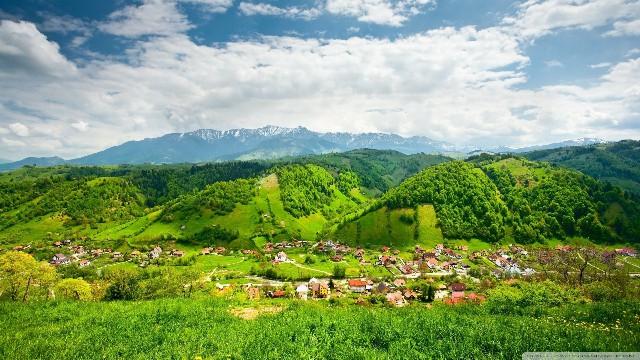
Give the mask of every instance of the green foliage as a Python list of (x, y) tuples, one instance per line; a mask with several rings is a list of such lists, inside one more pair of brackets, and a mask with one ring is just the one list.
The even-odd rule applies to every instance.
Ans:
[(558, 284), (550, 281), (546, 281), (538, 283), (532, 282), (519, 281), (513, 286), (505, 285), (501, 285), (489, 291), (488, 307), (492, 313), (501, 314), (520, 314), (524, 312), (529, 311), (528, 308), (542, 309), (552, 307), (559, 307), (571, 303), (580, 303), (585, 301), (579, 289), (574, 287), (564, 286)]
[(63, 299), (85, 301), (91, 300), (93, 297), (91, 288), (89, 284), (85, 281), (81, 279), (73, 279), (67, 278), (56, 284), (55, 289), (56, 296)]
[(503, 219), (500, 215), (500, 210), (504, 206), (496, 195), (497, 189), (484, 173), (470, 165), (460, 161), (455, 161), (434, 166), (407, 180), (397, 187), (390, 190), (382, 199), (384, 203), (393, 208), (410, 207), (421, 204), (433, 204), (437, 212), (439, 224), (445, 236), (456, 238), (465, 238), (478, 237), (492, 241), (496, 241), (502, 237), (504, 225)]
[(607, 181), (640, 195), (640, 141), (630, 140), (625, 140), (618, 142), (576, 147), (572, 147), (533, 151), (522, 155), (527, 158), (532, 160), (549, 162), (577, 170), (598, 179)]
[(239, 234), (238, 230), (232, 229), (227, 229), (221, 226), (205, 226), (203, 229), (191, 236), (191, 240), (199, 244), (206, 245), (211, 244), (215, 244), (228, 243), (238, 238)]
[[(336, 306), (323, 302), (308, 303), (271, 300), (251, 303), (208, 298), (204, 299), (168, 299), (152, 301), (87, 303), (83, 302), (61, 302), (8, 304), (0, 310), (0, 358), (16, 358), (15, 349), (20, 349), (20, 357), (38, 359), (150, 359), (193, 359), (199, 357), (206, 359), (408, 359), (443, 358), (470, 359), (515, 359), (530, 351), (587, 351), (606, 352), (639, 351), (640, 335), (637, 318), (640, 311), (637, 303), (617, 303), (597, 305), (579, 305), (541, 312), (546, 317), (490, 315), (482, 306), (437, 306), (425, 310), (423, 306), (403, 308)], [(252, 321), (231, 316), (230, 310), (247, 308), (259, 311), (262, 307), (283, 308), (281, 313), (272, 314), (264, 313)], [(602, 326), (588, 326), (595, 321)]]
[[(310, 157), (306, 156), (286, 160), (301, 164), (316, 164), (334, 173), (341, 173), (350, 170), (358, 176), (358, 184), (378, 194), (385, 192), (407, 178), (430, 166), (451, 160), (451, 158), (440, 155), (421, 154), (405, 155), (399, 152), (390, 150), (359, 149), (342, 153), (334, 153)], [(344, 192), (342, 187), (340, 191)]]
[[(621, 190), (574, 171), (563, 169), (554, 169), (543, 164), (527, 162), (523, 159), (519, 168), (512, 166), (516, 161), (512, 158), (483, 167), (487, 174), (494, 182), (502, 195), (509, 209), (509, 221), (512, 226), (515, 240), (521, 243), (543, 242), (548, 238), (562, 238), (576, 236), (587, 237), (599, 242), (612, 242), (619, 241), (621, 237), (633, 240), (640, 229), (628, 219), (640, 219), (640, 210), (638, 203), (629, 200)], [(604, 214), (615, 203), (621, 210), (608, 221), (600, 221)], [(536, 183), (523, 186), (523, 177), (531, 178)], [(518, 178), (513, 173), (519, 173)], [(505, 164), (511, 168), (505, 168)]]
[(8, 299), (14, 301), (22, 300), (26, 302), (35, 291), (35, 296), (49, 298), (49, 290), (55, 281), (55, 271), (50, 265), (45, 262), (37, 262), (34, 258), (23, 252), (9, 252), (4, 254), (0, 255), (0, 299)]
[(281, 199), (284, 206), (285, 210), (295, 217), (302, 217), (318, 212), (324, 205), (329, 203), (333, 193), (332, 186), (334, 183), (334, 178), (324, 169), (315, 165), (310, 164), (305, 166), (299, 165), (292, 165), (278, 168), (277, 174), (281, 192)]
[(340, 264), (336, 264), (333, 269), (333, 278), (336, 279), (341, 279), (345, 278), (346, 272), (346, 266)]
[(344, 194), (348, 194), (350, 190), (356, 188), (360, 186), (361, 182), (358, 176), (354, 171), (348, 169), (344, 169), (340, 171), (337, 182), (337, 186), (340, 191)]
[(316, 261), (315, 257), (311, 255), (306, 255), (305, 258), (304, 263), (308, 265), (312, 265), (316, 263)]
[(256, 182), (252, 180), (239, 179), (234, 181), (222, 181), (209, 185), (202, 191), (187, 195), (183, 195), (167, 206), (166, 212), (171, 213), (179, 211), (190, 213), (195, 213), (207, 210), (212, 212), (216, 215), (223, 215), (231, 213), (238, 203), (243, 204), (247, 204), (255, 194), (254, 183)]

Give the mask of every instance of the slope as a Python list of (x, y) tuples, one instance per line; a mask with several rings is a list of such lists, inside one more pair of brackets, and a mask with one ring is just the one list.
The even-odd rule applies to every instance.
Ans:
[(531, 160), (549, 162), (577, 170), (600, 180), (608, 181), (624, 189), (640, 194), (640, 141), (626, 140), (618, 142), (547, 150), (533, 151), (521, 155)]

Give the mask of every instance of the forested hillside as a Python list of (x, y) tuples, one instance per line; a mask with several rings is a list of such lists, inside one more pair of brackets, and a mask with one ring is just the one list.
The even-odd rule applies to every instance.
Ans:
[(115, 239), (132, 247), (170, 239), (192, 243), (260, 249), (265, 242), (298, 239), (310, 240), (334, 238), (346, 243), (371, 246), (395, 244), (408, 248), (412, 244), (457, 239), (478, 239), (488, 242), (544, 243), (548, 240), (580, 237), (603, 243), (635, 243), (640, 235), (640, 207), (635, 195), (576, 171), (506, 155), (472, 157), (466, 162), (422, 154), (408, 156), (389, 151), (360, 150), (347, 153), (278, 160), (273, 162), (233, 162), (203, 165), (86, 167), (25, 168), (0, 175), (0, 242), (8, 245), (33, 241), (86, 237), (99, 240)]
[(455, 161), (432, 167), (407, 180), (384, 195), (383, 202), (390, 207), (394, 208), (413, 207), (420, 204), (435, 204), (439, 224), (445, 236), (455, 238), (470, 238), (474, 237), (486, 239), (490, 241), (498, 241), (504, 234), (504, 218), (507, 214), (507, 209), (498, 195), (495, 184), (480, 170), (471, 165), (461, 161)]
[(519, 243), (543, 242), (552, 238), (561, 239), (578, 236), (598, 242), (636, 241), (640, 232), (640, 208), (635, 198), (621, 189), (599, 181), (576, 171), (553, 167), (549, 164), (533, 162), (507, 156), (470, 158), (475, 164), (457, 161), (434, 166), (409, 179), (383, 196), (383, 203), (393, 208), (402, 208), (431, 203), (435, 206), (439, 225), (447, 238), (478, 238), (494, 241), (505, 239)]
[(308, 156), (291, 159), (283, 159), (283, 161), (289, 161), (301, 164), (316, 164), (335, 174), (342, 172), (346, 169), (353, 171), (358, 176), (360, 185), (369, 191), (371, 195), (380, 195), (409, 177), (430, 166), (452, 160), (451, 158), (441, 155), (421, 154), (406, 155), (396, 151), (388, 150), (360, 149), (342, 153), (334, 153), (316, 156)]
[(614, 143), (607, 143), (585, 146), (535, 151), (521, 154), (531, 160), (549, 162), (577, 170), (600, 180), (605, 180), (624, 189), (640, 194), (640, 141), (630, 140), (626, 140)]

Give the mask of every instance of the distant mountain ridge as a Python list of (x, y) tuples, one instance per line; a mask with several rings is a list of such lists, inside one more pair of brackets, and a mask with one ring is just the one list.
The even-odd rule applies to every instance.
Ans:
[[(406, 154), (425, 153), (468, 153), (479, 148), (471, 146), (462, 146), (435, 140), (422, 136), (404, 137), (396, 134), (378, 133), (349, 133), (345, 132), (323, 133), (312, 131), (304, 127), (289, 128), (269, 125), (261, 128), (253, 129), (235, 129), (222, 131), (210, 129), (202, 129), (191, 132), (167, 134), (160, 137), (128, 142), (80, 158), (65, 160), (58, 157), (42, 158), (27, 158), (16, 162), (0, 164), (0, 171), (16, 169), (26, 165), (47, 166), (66, 164), (79, 165), (93, 165), (161, 163), (191, 163), (239, 160), (265, 159), (289, 156), (322, 154), (333, 152), (341, 152), (364, 148), (383, 150), (395, 150)], [(575, 146), (579, 141), (583, 144), (601, 143), (599, 139), (582, 139), (549, 145), (519, 149), (515, 149), (504, 147), (486, 150), (493, 152), (518, 152), (567, 146)]]

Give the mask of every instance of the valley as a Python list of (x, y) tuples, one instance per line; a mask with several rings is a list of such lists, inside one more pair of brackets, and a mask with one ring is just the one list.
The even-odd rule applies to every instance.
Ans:
[[(324, 316), (342, 316), (342, 311), (370, 311), (379, 316), (449, 316), (456, 311), (468, 311), (469, 321), (505, 316), (509, 323), (532, 322), (547, 330), (535, 309), (546, 308), (545, 315), (566, 311), (568, 305), (631, 303), (620, 307), (634, 310), (640, 293), (640, 261), (637, 254), (640, 206), (634, 194), (576, 171), (511, 155), (477, 155), (463, 161), (427, 154), (407, 155), (381, 150), (356, 150), (350, 152), (267, 161), (231, 162), (194, 165), (75, 167), (26, 167), (0, 175), (1, 198), (0, 237), (1, 301), (63, 303), (91, 301), (102, 306), (110, 301), (161, 303), (165, 306), (217, 307), (226, 304), (236, 310), (229, 315), (255, 313), (249, 321), (269, 321), (283, 310), (289, 316)], [(625, 324), (618, 332), (608, 333), (606, 319), (587, 331), (608, 336), (639, 336), (636, 328)], [(24, 345), (36, 355), (42, 349)], [(204, 357), (217, 358), (218, 350)], [(539, 343), (531, 348), (549, 349)], [(126, 349), (133, 358), (141, 355)], [(47, 325), (34, 323), (34, 330)]]

